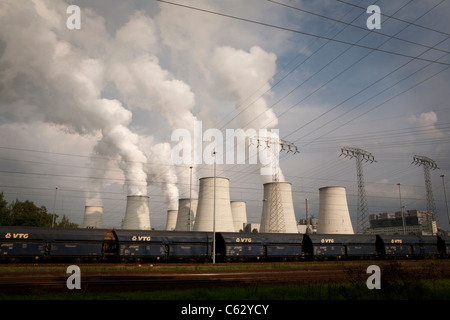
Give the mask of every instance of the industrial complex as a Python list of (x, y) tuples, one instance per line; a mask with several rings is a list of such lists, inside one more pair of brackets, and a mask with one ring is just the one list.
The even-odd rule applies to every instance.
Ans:
[[(183, 198), (178, 200), (178, 210), (167, 210), (166, 231), (237, 232), (285, 233), (352, 234), (356, 233), (352, 225), (349, 212), (345, 187), (339, 186), (327, 186), (319, 189), (319, 207), (318, 218), (296, 219), (293, 206), (291, 184), (287, 182), (273, 182), (264, 184), (263, 204), (260, 223), (247, 223), (246, 201), (234, 201), (230, 200), (229, 179), (222, 177), (205, 177), (199, 179), (200, 185), (198, 198)], [(368, 234), (408, 234), (435, 235), (438, 231), (436, 222), (431, 211), (414, 209), (403, 212), (371, 214), (369, 217), (370, 227), (363, 231)], [(132, 230), (151, 230), (149, 203), (149, 196), (128, 196), (122, 228)], [(102, 206), (86, 206), (82, 228), (102, 229), (103, 211)]]

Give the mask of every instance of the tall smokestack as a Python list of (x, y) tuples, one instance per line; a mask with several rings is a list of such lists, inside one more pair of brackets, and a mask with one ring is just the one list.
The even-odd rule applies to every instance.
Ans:
[[(264, 193), (263, 210), (261, 219), (260, 232), (277, 233), (298, 233), (297, 224), (294, 210), (292, 197), (291, 184), (287, 182), (272, 182), (264, 184)], [(279, 188), (279, 194), (277, 194), (277, 188)]]
[(243, 201), (231, 201), (231, 208), (233, 219), (235, 231), (238, 232), (241, 230), (244, 230), (244, 224), (247, 224), (246, 203)]
[[(199, 196), (197, 213), (193, 231), (213, 231), (214, 198), (214, 177), (206, 177), (200, 179)], [(216, 186), (215, 191), (216, 195), (215, 200), (215, 232), (235, 232), (231, 210), (229, 188), (229, 179), (222, 177), (216, 177)]]
[[(182, 199), (179, 199), (178, 218), (177, 216), (175, 231), (189, 231), (193, 230), (194, 223), (197, 211), (198, 203), (198, 199), (193, 199), (186, 198)], [(189, 215), (190, 212), (190, 217)], [(190, 223), (190, 228), (189, 226)]]
[(103, 207), (101, 206), (85, 206), (84, 220), (83, 221), (82, 228), (102, 228), (103, 226), (103, 221), (102, 217), (103, 213)]
[(330, 234), (354, 234), (347, 203), (346, 195), (346, 191), (344, 187), (332, 186), (334, 187), (324, 187), (319, 189), (319, 215), (318, 220), (317, 233)]
[(167, 210), (167, 215), (166, 226), (165, 230), (170, 231), (176, 230), (175, 229), (175, 228), (177, 220), (178, 210)]
[(130, 196), (127, 196), (127, 203), (125, 216), (123, 224), (123, 229), (151, 230), (149, 208), (148, 204), (149, 198), (148, 196), (139, 196), (134, 195)]

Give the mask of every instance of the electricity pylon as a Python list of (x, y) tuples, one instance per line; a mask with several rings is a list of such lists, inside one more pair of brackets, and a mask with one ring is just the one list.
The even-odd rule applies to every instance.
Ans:
[(372, 154), (364, 150), (359, 148), (349, 147), (342, 147), (341, 150), (341, 155), (344, 155), (345, 157), (356, 158), (357, 173), (358, 193), (357, 221), (357, 233), (364, 233), (369, 228), (368, 217), (369, 213), (368, 210), (367, 201), (364, 182), (363, 169), (362, 161), (370, 162), (371, 163), (376, 162)]
[(263, 147), (270, 149), (271, 159), (271, 164), (272, 182), (274, 182), (273, 195), (273, 200), (270, 205), (270, 212), (271, 212), (268, 231), (270, 233), (278, 233), (286, 231), (280, 187), (278, 183), (280, 179), (279, 176), (279, 155), (281, 151), (293, 152), (293, 154), (299, 153), (297, 146), (290, 142), (281, 139), (276, 135), (272, 136), (263, 137), (257, 136), (251, 140), (256, 141), (258, 148)]
[(434, 170), (439, 169), (435, 161), (427, 157), (414, 155), (412, 164), (420, 166), (422, 165), (424, 169), (425, 183), (426, 187), (427, 205), (427, 210), (431, 211), (432, 213), (433, 220), (435, 220), (437, 225), (437, 213), (433, 194), (430, 173), (430, 169)]

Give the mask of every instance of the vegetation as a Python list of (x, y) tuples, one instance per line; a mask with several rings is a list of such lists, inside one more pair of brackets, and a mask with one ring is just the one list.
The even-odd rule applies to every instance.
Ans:
[(76, 223), (71, 223), (67, 217), (64, 214), (59, 222), (57, 220), (59, 216), (49, 213), (48, 212), (45, 206), (38, 207), (31, 201), (27, 200), (23, 202), (17, 199), (11, 203), (8, 203), (4, 198), (3, 191), (0, 194), (0, 225), (5, 226), (27, 226), (50, 227), (52, 226), (52, 219), (55, 219), (54, 223), (54, 227), (74, 228), (78, 226)]
[[(171, 289), (156, 291), (119, 291), (113, 289), (109, 292), (91, 292), (87, 290), (75, 290), (68, 292), (33, 295), (12, 295), (0, 294), (0, 299), (37, 299), (52, 300), (56, 299), (95, 300), (211, 300), (355, 300), (450, 300), (450, 279), (443, 272), (450, 264), (448, 260), (399, 261), (379, 261), (383, 268), (381, 280), (381, 289), (368, 289), (366, 284), (367, 276), (366, 269), (367, 263), (363, 262), (341, 265), (347, 270), (349, 277), (348, 281), (338, 282), (275, 284), (245, 284), (230, 287), (216, 286), (177, 290)], [(155, 264), (85, 265), (81, 266), (84, 272), (95, 271), (122, 271), (126, 270), (134, 273), (167, 270), (221, 270), (231, 268), (237, 270), (248, 267), (273, 268), (280, 268), (280, 272), (287, 267), (310, 268), (321, 264), (287, 263), (275, 263), (248, 266), (239, 264), (215, 265), (169, 265), (159, 266)], [(34, 265), (12, 268), (8, 265), (0, 266), (0, 273), (13, 272), (57, 272), (65, 275), (66, 265)]]
[(61, 299), (88, 300), (236, 300), (240, 301), (247, 300), (411, 300), (450, 300), (450, 279), (443, 279), (439, 281), (426, 280), (396, 281), (385, 283), (386, 287), (379, 290), (369, 290), (364, 283), (337, 283), (262, 285), (255, 284), (246, 286), (202, 288), (178, 290), (152, 291), (148, 292), (139, 291), (133, 292), (86, 292), (78, 291), (62, 293), (22, 296), (8, 296), (0, 294), (0, 299), (6, 299), (57, 300)]

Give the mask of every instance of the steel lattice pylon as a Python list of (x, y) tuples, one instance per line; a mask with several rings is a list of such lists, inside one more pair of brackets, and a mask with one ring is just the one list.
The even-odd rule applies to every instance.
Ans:
[(341, 155), (344, 155), (345, 157), (356, 158), (357, 173), (358, 195), (357, 220), (357, 233), (364, 233), (369, 227), (369, 223), (368, 218), (369, 214), (366, 195), (365, 188), (363, 172), (363, 166), (362, 161), (369, 162), (371, 163), (376, 162), (372, 154), (362, 149), (350, 147), (342, 147), (341, 150)]
[(273, 190), (273, 200), (270, 204), (270, 212), (272, 213), (270, 216), (268, 232), (273, 233), (278, 233), (282, 232), (286, 229), (285, 225), (283, 207), (281, 193), (279, 184), (276, 182), (279, 182), (279, 155), (281, 151), (293, 152), (294, 154), (299, 152), (297, 147), (292, 143), (281, 139), (277, 136), (269, 136), (265, 137), (255, 137), (252, 141), (256, 141), (258, 147), (266, 147), (270, 149), (271, 159), (272, 182), (275, 182)]
[(424, 169), (425, 183), (426, 187), (427, 205), (427, 210), (431, 211), (433, 219), (438, 225), (438, 217), (434, 199), (432, 188), (431, 178), (430, 173), (430, 169), (434, 170), (438, 168), (436, 162), (428, 157), (415, 155), (411, 164), (422, 165)]

